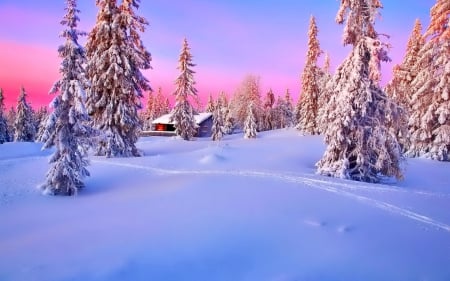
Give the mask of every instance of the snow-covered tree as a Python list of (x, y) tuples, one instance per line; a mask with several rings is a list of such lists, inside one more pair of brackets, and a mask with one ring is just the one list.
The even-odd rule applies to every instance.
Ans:
[(386, 85), (386, 92), (400, 105), (408, 109), (409, 109), (412, 94), (411, 83), (417, 75), (415, 67), (418, 59), (418, 55), (425, 43), (425, 39), (422, 35), (422, 26), (420, 20), (416, 19), (413, 30), (409, 38), (405, 55), (402, 62), (394, 67), (392, 80)]
[(244, 138), (249, 139), (258, 137), (257, 136), (257, 126), (254, 109), (254, 105), (252, 101), (248, 106), (247, 115), (244, 125), (243, 132), (244, 130)]
[(231, 102), (231, 108), (235, 124), (242, 129), (247, 118), (249, 104), (253, 103), (255, 118), (258, 127), (262, 126), (262, 114), (263, 110), (262, 106), (260, 90), (260, 81), (259, 77), (252, 75), (247, 75), (244, 79), (236, 91)]
[(35, 112), (34, 121), (35, 119), (36, 136), (36, 140), (39, 141), (40, 141), (40, 136), (41, 138), (44, 128), (45, 128), (49, 113), (48, 112), (47, 106), (42, 106)]
[(189, 101), (189, 96), (197, 96), (197, 91), (195, 87), (194, 72), (191, 68), (196, 65), (192, 61), (192, 57), (187, 40), (184, 38), (183, 45), (179, 59), (179, 65), (177, 69), (181, 72), (176, 81), (176, 90), (174, 94), (176, 97), (176, 103), (172, 113), (172, 120), (175, 124), (175, 133), (186, 141), (192, 139), (197, 131), (197, 125), (194, 118), (193, 108)]
[(59, 56), (62, 60), (60, 70), (61, 78), (53, 86), (49, 93), (56, 95), (51, 104), (53, 111), (48, 119), (45, 131), (41, 139), (44, 143), (43, 148), (55, 147), (55, 151), (50, 160), (51, 167), (47, 173), (45, 182), (40, 187), (45, 194), (58, 195), (76, 195), (79, 189), (84, 187), (83, 178), (90, 175), (86, 168), (88, 164), (87, 153), (87, 144), (92, 132), (90, 127), (85, 124), (89, 119), (85, 108), (86, 90), (89, 85), (83, 66), (86, 62), (85, 50), (78, 42), (78, 37), (86, 34), (76, 29), (79, 20), (76, 0), (66, 0), (67, 5), (65, 9), (66, 13), (61, 23), (65, 28), (61, 35), (66, 42), (58, 48)]
[(449, 1), (441, 0), (437, 0), (436, 4), (432, 7), (430, 24), (424, 36), (429, 38), (418, 54), (418, 58), (413, 71), (417, 74), (412, 82), (412, 87), (414, 91), (411, 101), (411, 113), (409, 121), (410, 136), (411, 144), (407, 152), (407, 156), (423, 156), (442, 161), (450, 161), (450, 25), (449, 21), (450, 9), (450, 5)]
[(292, 99), (288, 88), (284, 97), (278, 97), (275, 107), (276, 116), (276, 128), (285, 128), (293, 126), (294, 120), (294, 110), (292, 102)]
[(422, 26), (419, 20), (417, 18), (412, 32), (408, 41), (406, 52), (402, 62), (393, 68), (393, 76), (390, 82), (387, 84), (386, 89), (387, 94), (402, 107), (403, 112), (401, 115), (401, 122), (405, 124), (404, 128), (399, 132), (397, 132), (398, 138), (403, 150), (407, 150), (410, 145), (410, 137), (407, 131), (407, 126), (410, 114), (411, 114), (411, 98), (413, 93), (412, 82), (417, 75), (417, 70), (416, 65), (419, 52), (425, 44), (425, 40), (422, 34)]
[(221, 140), (224, 134), (224, 122), (223, 118), (221, 105), (219, 101), (217, 101), (213, 108), (214, 108), (213, 115), (212, 135), (212, 139), (213, 141), (217, 141)]
[(205, 110), (205, 112), (213, 113), (215, 111), (214, 104), (215, 103), (213, 97), (211, 93), (208, 98)]
[(324, 64), (320, 71), (319, 87), (318, 106), (318, 113), (317, 120), (319, 132), (321, 135), (326, 129), (327, 124), (323, 120), (323, 116), (326, 111), (327, 105), (329, 101), (328, 93), (329, 93), (328, 87), (328, 83), (332, 80), (332, 75), (330, 71), (330, 58), (328, 52), (325, 52), (324, 60)]
[(308, 47), (306, 61), (302, 76), (302, 88), (300, 97), (298, 103), (299, 103), (297, 112), (298, 118), (296, 128), (304, 133), (314, 135), (319, 133), (318, 116), (318, 103), (320, 92), (320, 84), (321, 74), (320, 69), (317, 65), (317, 61), (322, 51), (321, 51), (319, 42), (317, 38), (318, 30), (315, 18), (311, 15), (308, 34)]
[(378, 182), (382, 176), (394, 176), (398, 179), (402, 177), (400, 166), (401, 158), (400, 148), (395, 135), (391, 131), (390, 126), (395, 126), (399, 121), (399, 110), (397, 105), (383, 92), (378, 84), (380, 76), (380, 61), (388, 60), (387, 54), (382, 43), (377, 38), (377, 34), (373, 28), (377, 9), (381, 7), (381, 2), (374, 0), (342, 0), (337, 19), (338, 23), (343, 23), (345, 14), (349, 12), (344, 30), (344, 44), (353, 44), (353, 50), (339, 67), (332, 80), (329, 89), (330, 101), (325, 119), (328, 126), (324, 136), (327, 148), (323, 157), (317, 164), (319, 173), (324, 175), (370, 182)]
[(118, 157), (141, 156), (135, 145), (139, 137), (140, 125), (138, 111), (141, 107), (140, 100), (143, 96), (142, 92), (151, 90), (148, 80), (142, 74), (141, 69), (150, 69), (151, 56), (140, 39), (140, 33), (145, 31), (145, 27), (148, 23), (144, 18), (135, 14), (134, 10), (139, 7), (139, 0), (123, 0), (119, 7), (116, 0), (97, 0), (96, 4), (99, 8), (96, 23), (89, 35), (86, 46), (86, 52), (88, 60), (87, 69), (87, 76), (92, 83), (88, 92), (87, 107), (89, 115), (91, 115), (94, 127), (104, 134), (99, 143), (96, 151), (96, 155), (105, 155), (109, 157)]
[(15, 141), (14, 140), (14, 134), (15, 130), (14, 125), (16, 118), (17, 113), (14, 107), (15, 106), (11, 106), (6, 116), (7, 123), (9, 136), (9, 142)]
[(276, 127), (274, 123), (275, 123), (275, 114), (274, 110), (275, 100), (275, 96), (271, 88), (267, 93), (264, 99), (263, 104), (263, 124), (261, 129), (264, 130), (272, 130)]
[(149, 91), (146, 105), (145, 110), (142, 114), (143, 130), (151, 130), (152, 126), (151, 125), (152, 121), (156, 118), (155, 116), (156, 98), (153, 94), (153, 92)]
[(5, 112), (4, 103), (4, 99), (3, 90), (4, 89), (0, 88), (0, 144), (5, 143), (3, 142), (8, 142), (10, 138), (9, 135), (8, 126)]
[(26, 100), (27, 94), (23, 86), (18, 99), (16, 110), (16, 114), (14, 124), (14, 140), (21, 142), (34, 142), (36, 133), (36, 130), (34, 120), (34, 114), (33, 110)]

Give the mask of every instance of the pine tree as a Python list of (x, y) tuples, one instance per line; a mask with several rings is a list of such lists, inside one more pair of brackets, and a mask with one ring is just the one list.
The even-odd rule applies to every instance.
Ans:
[(425, 156), (435, 160), (446, 161), (450, 161), (450, 26), (449, 21), (450, 7), (450, 3), (447, 1), (438, 0), (431, 10), (431, 17), (430, 24), (424, 36), (429, 38), (418, 54), (418, 58), (414, 70), (417, 74), (411, 84), (414, 91), (411, 101), (411, 115), (409, 121), (409, 126), (411, 138), (411, 144), (406, 154), (411, 157), (420, 156)]
[[(406, 52), (402, 62), (393, 68), (393, 76), (390, 82), (386, 86), (386, 93), (396, 102), (400, 105), (403, 112), (400, 114), (401, 118), (401, 123), (408, 124), (409, 117), (411, 113), (411, 98), (413, 93), (412, 86), (412, 81), (417, 75), (416, 63), (419, 52), (425, 43), (424, 37), (422, 35), (422, 26), (419, 20), (417, 18), (412, 32), (408, 41)], [(407, 150), (410, 145), (410, 138), (406, 125), (400, 132), (394, 132), (398, 135), (398, 139), (403, 151)]]
[(185, 140), (191, 140), (197, 131), (197, 125), (194, 118), (194, 111), (188, 99), (191, 96), (197, 96), (197, 91), (195, 87), (194, 72), (191, 68), (196, 65), (192, 63), (192, 56), (188, 44), (187, 39), (184, 39), (183, 45), (179, 59), (179, 64), (178, 68), (181, 72), (176, 81), (176, 85), (177, 87), (175, 93), (176, 99), (176, 103), (171, 117), (175, 124), (175, 133)]
[(4, 101), (3, 90), (4, 89), (0, 88), (0, 144), (3, 144), (4, 142), (8, 142), (10, 138), (9, 135), (8, 126), (6, 116), (4, 110)]
[(15, 141), (14, 140), (15, 130), (14, 125), (16, 118), (17, 113), (16, 112), (14, 107), (12, 106), (11, 106), (6, 116), (8, 130), (9, 136), (9, 142)]
[(155, 117), (156, 97), (154, 96), (152, 91), (149, 91), (148, 96), (146, 107), (142, 117), (143, 121), (143, 129), (144, 131), (153, 129), (152, 128), (152, 121), (157, 117)]
[(322, 52), (317, 38), (318, 30), (316, 23), (315, 18), (311, 15), (308, 36), (308, 47), (306, 63), (302, 75), (302, 86), (301, 95), (299, 99), (298, 114), (299, 119), (296, 127), (301, 131), (308, 134), (314, 135), (319, 133), (318, 116), (318, 103), (320, 92), (320, 82), (321, 74), (317, 62), (318, 58)]
[(244, 138), (249, 139), (256, 138), (257, 136), (257, 126), (254, 109), (254, 105), (252, 101), (248, 106), (247, 115), (247, 117), (245, 121), (243, 130), (244, 132)]
[(323, 67), (320, 70), (319, 88), (318, 105), (318, 114), (317, 118), (318, 126), (319, 133), (321, 134), (326, 131), (327, 124), (324, 121), (324, 116), (326, 112), (327, 105), (329, 101), (328, 93), (331, 91), (328, 88), (328, 83), (332, 80), (332, 76), (330, 70), (330, 58), (328, 52), (325, 52), (324, 63)]
[(231, 102), (231, 108), (233, 116), (235, 123), (239, 128), (243, 128), (245, 121), (247, 118), (249, 104), (253, 103), (255, 118), (258, 127), (262, 127), (262, 115), (263, 110), (262, 106), (260, 90), (260, 81), (259, 77), (251, 75), (247, 75), (244, 79), (236, 91)]
[(205, 112), (213, 113), (215, 111), (214, 104), (214, 100), (212, 94), (210, 94), (208, 98), (207, 104), (205, 110)]
[(133, 9), (139, 7), (139, 0), (123, 0), (119, 8), (115, 0), (98, 0), (96, 3), (99, 9), (95, 26), (89, 34), (86, 49), (88, 61), (87, 68), (87, 75), (91, 82), (87, 102), (88, 112), (92, 118), (94, 127), (103, 133), (104, 137), (99, 143), (96, 154), (111, 157), (118, 157), (141, 156), (135, 145), (139, 137), (140, 125), (138, 111), (141, 107), (140, 100), (143, 96), (142, 91), (150, 91), (151, 89), (147, 79), (143, 75), (139, 69), (150, 69), (151, 56), (142, 43), (139, 34), (144, 31), (148, 22), (142, 17), (136, 15)]
[(223, 117), (221, 112), (222, 110), (221, 105), (219, 101), (218, 100), (214, 106), (213, 116), (212, 135), (212, 139), (213, 141), (217, 141), (221, 140), (224, 134), (224, 130), (223, 125), (224, 127), (224, 122)]
[(294, 120), (294, 110), (292, 102), (292, 99), (290, 93), (288, 88), (284, 97), (278, 97), (275, 108), (276, 116), (277, 114), (276, 121), (276, 128), (285, 128), (293, 126)]
[(381, 2), (374, 0), (351, 0), (342, 2), (337, 19), (338, 23), (343, 23), (345, 11), (350, 12), (344, 30), (344, 44), (350, 44), (354, 46), (351, 53), (338, 69), (331, 82), (330, 93), (331, 100), (328, 106), (328, 113), (325, 117), (328, 126), (324, 136), (327, 148), (323, 157), (317, 164), (319, 173), (324, 175), (369, 182), (378, 182), (382, 176), (394, 176), (398, 178), (402, 177), (400, 166), (401, 155), (400, 148), (395, 135), (391, 133), (390, 127), (399, 123), (398, 106), (389, 99), (378, 84), (380, 77), (380, 60), (388, 60), (387, 54), (382, 43), (378, 40), (377, 35), (373, 27), (377, 9), (381, 7)]
[(275, 119), (274, 107), (275, 101), (275, 96), (271, 88), (268, 93), (266, 95), (263, 104), (263, 123), (262, 130), (271, 130), (275, 129), (274, 119)]
[(14, 126), (14, 140), (21, 142), (34, 142), (35, 138), (36, 131), (34, 121), (34, 114), (33, 110), (26, 100), (27, 94), (23, 86), (18, 99), (16, 111), (17, 113), (15, 117)]
[(86, 91), (90, 83), (86, 78), (83, 66), (86, 62), (85, 50), (78, 42), (78, 37), (86, 34), (76, 29), (79, 20), (76, 0), (66, 0), (66, 13), (61, 23), (65, 28), (61, 36), (66, 42), (58, 48), (59, 57), (63, 60), (60, 68), (61, 78), (53, 86), (49, 93), (56, 95), (51, 104), (53, 111), (48, 119), (45, 131), (42, 138), (44, 144), (43, 148), (49, 148), (54, 146), (56, 150), (49, 160), (51, 166), (46, 176), (46, 182), (39, 186), (45, 194), (58, 195), (76, 195), (79, 189), (84, 187), (83, 178), (90, 175), (86, 168), (88, 164), (87, 153), (87, 144), (92, 132), (91, 128), (84, 124), (89, 120), (85, 107)]

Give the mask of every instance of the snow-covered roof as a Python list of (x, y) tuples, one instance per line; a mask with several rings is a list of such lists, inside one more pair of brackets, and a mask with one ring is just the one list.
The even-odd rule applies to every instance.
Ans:
[[(162, 116), (152, 121), (152, 124), (175, 124), (175, 122), (171, 122), (170, 119), (172, 115), (171, 113), (163, 115)], [(212, 113), (207, 112), (203, 112), (203, 113), (194, 114), (194, 117), (196, 124), (199, 124), (206, 120), (212, 116)]]

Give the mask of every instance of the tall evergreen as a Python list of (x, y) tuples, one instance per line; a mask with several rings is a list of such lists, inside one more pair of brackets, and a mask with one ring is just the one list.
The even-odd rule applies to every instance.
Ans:
[[(412, 112), (411, 107), (411, 100), (414, 90), (413, 92), (412, 82), (417, 75), (418, 69), (416, 66), (419, 53), (426, 41), (422, 35), (422, 26), (419, 20), (417, 19), (407, 44), (406, 52), (402, 62), (393, 68), (393, 76), (390, 82), (387, 84), (386, 89), (387, 94), (393, 99), (402, 107), (401, 122), (405, 124), (408, 124), (409, 117)], [(406, 126), (405, 125), (402, 131), (396, 132), (403, 151), (408, 150), (410, 145), (410, 137)]]
[(174, 94), (176, 98), (176, 102), (171, 117), (175, 124), (176, 134), (185, 140), (191, 140), (194, 136), (197, 130), (197, 125), (194, 118), (194, 111), (189, 101), (189, 97), (193, 97), (197, 96), (197, 91), (195, 87), (194, 72), (191, 68), (196, 65), (192, 62), (192, 57), (188, 43), (185, 37), (179, 59), (179, 65), (177, 69), (181, 72), (176, 81), (176, 90)]
[(14, 124), (14, 140), (21, 142), (34, 142), (36, 133), (36, 130), (34, 120), (34, 113), (32, 107), (28, 103), (26, 99), (27, 98), (27, 94), (24, 88), (25, 87), (21, 87), (21, 91), (18, 100), (16, 110), (16, 114)]
[(218, 99), (214, 107), (213, 115), (213, 119), (212, 132), (212, 140), (214, 141), (220, 141), (225, 133), (224, 130), (224, 121), (223, 116), (221, 112), (222, 110), (222, 106)]
[(15, 127), (14, 125), (16, 118), (17, 113), (14, 107), (15, 106), (11, 106), (9, 110), (6, 115), (7, 124), (9, 136), (9, 140), (10, 142), (14, 141)]
[(257, 124), (255, 114), (254, 106), (253, 102), (250, 102), (247, 109), (247, 116), (245, 121), (243, 130), (244, 132), (244, 138), (249, 139), (256, 138), (257, 136)]
[(150, 68), (151, 56), (140, 39), (140, 32), (144, 31), (148, 22), (142, 17), (136, 15), (134, 10), (139, 7), (139, 0), (124, 0), (119, 7), (116, 0), (98, 0), (96, 3), (99, 8), (96, 23), (89, 35), (86, 47), (88, 61), (87, 68), (87, 75), (91, 82), (87, 102), (88, 113), (91, 115), (94, 127), (104, 134), (96, 150), (96, 155), (105, 155), (109, 157), (118, 157), (141, 156), (135, 145), (139, 136), (140, 126), (138, 111), (141, 107), (140, 98), (144, 97), (142, 91), (147, 91), (151, 89), (147, 79), (143, 75), (140, 70)]
[(267, 93), (264, 99), (263, 106), (263, 123), (262, 130), (271, 130), (275, 129), (275, 114), (274, 110), (275, 100), (275, 96), (271, 88)]
[(4, 143), (9, 141), (10, 137), (9, 138), (8, 126), (5, 112), (4, 103), (3, 89), (1, 87), (0, 90), (0, 144)]
[(59, 195), (76, 195), (79, 189), (84, 187), (83, 178), (90, 175), (86, 168), (88, 164), (87, 153), (87, 144), (92, 132), (91, 128), (85, 125), (89, 118), (85, 109), (85, 101), (86, 97), (85, 90), (89, 85), (83, 66), (86, 62), (85, 50), (78, 42), (78, 37), (86, 34), (76, 28), (79, 20), (76, 0), (66, 0), (66, 13), (61, 23), (64, 27), (61, 37), (65, 39), (65, 43), (58, 48), (59, 56), (62, 60), (60, 70), (61, 77), (53, 86), (49, 93), (56, 95), (51, 104), (53, 111), (49, 117), (41, 140), (44, 142), (44, 148), (55, 147), (55, 151), (50, 160), (51, 167), (47, 173), (45, 182), (40, 187), (46, 194)]
[(411, 84), (414, 91), (411, 101), (411, 115), (409, 121), (410, 136), (411, 144), (407, 152), (407, 156), (423, 156), (442, 161), (450, 161), (450, 25), (449, 21), (450, 7), (449, 1), (443, 0), (437, 0), (435, 5), (431, 8), (431, 17), (430, 24), (424, 35), (428, 40), (418, 54), (418, 59), (416, 63), (415, 70), (417, 74)]
[(311, 15), (308, 36), (308, 46), (306, 62), (302, 75), (302, 88), (297, 111), (297, 129), (307, 134), (315, 135), (319, 133), (318, 114), (319, 109), (318, 104), (321, 87), (320, 83), (321, 75), (320, 69), (317, 65), (317, 61), (322, 51), (321, 51), (319, 42), (317, 38), (318, 30), (315, 17)]
[(342, 1), (337, 18), (337, 23), (344, 23), (344, 19), (347, 18), (344, 30), (344, 44), (354, 45), (351, 53), (339, 67), (332, 80), (329, 90), (330, 101), (326, 115), (324, 119), (328, 126), (324, 136), (327, 148), (323, 157), (317, 164), (319, 173), (324, 175), (368, 182), (377, 182), (384, 176), (402, 177), (400, 166), (401, 158), (400, 148), (395, 135), (391, 131), (390, 126), (397, 126), (399, 121), (399, 108), (381, 89), (378, 83), (380, 76), (380, 61), (388, 59), (383, 43), (378, 40), (378, 35), (374, 29), (374, 21), (381, 5), (381, 1), (373, 0), (350, 0)]
[(261, 101), (260, 78), (256, 76), (252, 75), (247, 75), (244, 79), (239, 86), (235, 93), (231, 102), (231, 109), (233, 114), (234, 122), (238, 127), (243, 128), (243, 127), (248, 115), (248, 108), (251, 102), (253, 104), (253, 108), (256, 122), (258, 127), (263, 127), (263, 121), (262, 123), (263, 115), (263, 106)]

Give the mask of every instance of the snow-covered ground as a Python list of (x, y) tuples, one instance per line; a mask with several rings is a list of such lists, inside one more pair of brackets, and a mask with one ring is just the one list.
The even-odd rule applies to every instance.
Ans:
[(302, 137), (294, 130), (280, 130), (260, 134), (256, 140), (244, 140), (241, 135), (226, 136), (220, 143), (204, 139), (188, 142), (173, 138), (151, 137), (141, 139), (138, 146), (145, 153), (145, 157), (114, 159), (91, 157), (90, 176), (86, 181), (87, 187), (76, 197), (53, 197), (41, 195), (35, 187), (43, 181), (48, 168), (47, 159), (52, 151), (41, 151), (39, 143), (7, 143), (0, 145), (0, 280), (78, 280), (194, 280), (255, 281), (334, 280), (450, 280), (450, 164), (424, 159), (409, 159), (406, 164), (405, 180), (398, 183), (391, 181), (384, 184), (369, 184), (329, 178), (316, 175), (314, 165), (325, 151), (321, 137)]

